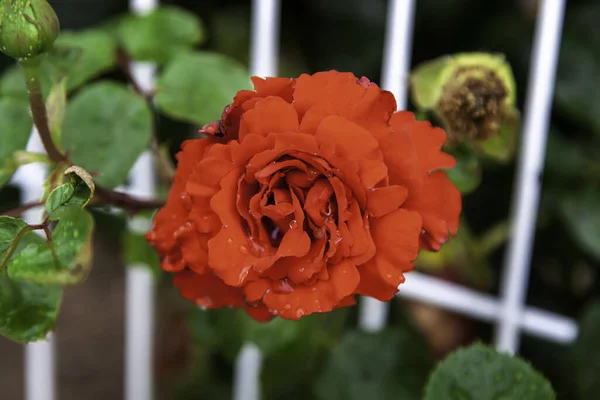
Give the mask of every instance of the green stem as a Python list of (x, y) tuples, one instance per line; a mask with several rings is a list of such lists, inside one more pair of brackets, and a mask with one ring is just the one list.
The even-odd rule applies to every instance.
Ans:
[(28, 62), (27, 65), (22, 63), (25, 73), (30, 107), (34, 123), (37, 129), (45, 149), (49, 157), (52, 161), (57, 163), (63, 161), (67, 161), (67, 157), (58, 149), (52, 139), (49, 127), (46, 108), (42, 94), (40, 79), (40, 68), (39, 63), (34, 63)]

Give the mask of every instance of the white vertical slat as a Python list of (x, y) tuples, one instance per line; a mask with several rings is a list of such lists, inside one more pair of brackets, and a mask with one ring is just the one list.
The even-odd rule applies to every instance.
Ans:
[(519, 344), (519, 322), (522, 317), (527, 290), (535, 225), (537, 216), (545, 152), (551, 109), (556, 69), (558, 58), (565, 4), (565, 0), (543, 0), (540, 5), (534, 43), (526, 103), (522, 146), (518, 163), (518, 170), (512, 216), (513, 230), (507, 251), (501, 288), (503, 303), (500, 322), (497, 333), (496, 344), (499, 349), (510, 352), (517, 351)]
[[(49, 334), (45, 340), (24, 345), (25, 351), (25, 400), (54, 400), (56, 396), (56, 372), (55, 349), (55, 334)], [(24, 203), (39, 201), (43, 194), (43, 188), (47, 172), (46, 167), (39, 163), (33, 163), (20, 167), (13, 178), (13, 182), (17, 183), (21, 190), (21, 202)], [(36, 129), (33, 128), (26, 150), (40, 153), (45, 151)], [(29, 224), (40, 224), (42, 215), (40, 208), (34, 208), (23, 213), (23, 219)]]
[[(126, 278), (125, 309), (125, 380), (124, 384), (125, 400), (151, 400), (154, 396), (153, 367), (153, 357), (155, 298), (155, 286), (153, 277), (149, 266), (141, 264), (127, 266)], [(153, 198), (156, 193), (153, 157), (151, 151), (146, 151), (137, 160), (130, 174), (130, 181), (126, 188), (127, 192), (140, 198)], [(131, 67), (132, 75), (142, 90), (149, 92), (153, 89), (154, 85), (155, 66), (150, 63), (133, 63)], [(159, 0), (130, 0), (129, 5), (131, 12), (139, 14), (145, 14), (150, 12), (158, 6)], [(151, 221), (140, 217), (136, 217), (130, 221), (128, 229), (140, 234), (147, 232), (151, 225)]]
[[(390, 0), (387, 18), (382, 75), (382, 88), (393, 93), (396, 99), (398, 110), (406, 109), (409, 83), (409, 74), (412, 45), (413, 25), (415, 4), (415, 0)], [(389, 305), (373, 298), (365, 297), (361, 299), (359, 313), (359, 326), (366, 331), (377, 331), (382, 329), (386, 323)], [(406, 283), (402, 286), (410, 285), (410, 274), (408, 273)]]
[[(250, 54), (250, 74), (254, 76), (269, 77), (278, 76), (280, 8), (280, 0), (252, 0), (252, 30)], [(263, 356), (258, 348), (250, 343), (245, 343), (242, 347), (235, 363), (234, 372), (233, 400), (260, 400), (260, 374), (262, 367)]]

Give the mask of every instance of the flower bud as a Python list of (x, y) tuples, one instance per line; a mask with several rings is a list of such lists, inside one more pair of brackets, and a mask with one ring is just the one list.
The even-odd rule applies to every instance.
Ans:
[(0, 49), (3, 53), (20, 61), (24, 61), (42, 54), (48, 51), (58, 36), (60, 28), (57, 16), (50, 4), (45, 0), (0, 0)]
[(428, 62), (418, 67), (411, 76), (413, 102), (422, 110), (432, 110), (441, 120), (448, 135), (448, 144), (453, 144), (466, 142), (476, 144), (498, 136), (506, 122), (514, 126), (514, 118), (517, 113), (515, 109), (515, 84), (511, 69), (502, 56), (482, 53), (471, 53), (442, 58)]

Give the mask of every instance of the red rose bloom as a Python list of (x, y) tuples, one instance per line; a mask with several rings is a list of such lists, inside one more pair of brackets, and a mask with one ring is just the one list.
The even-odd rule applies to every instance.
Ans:
[(160, 255), (163, 269), (175, 273), (174, 282), (184, 297), (205, 308), (242, 307), (257, 320), (267, 320), (277, 315), (286, 319), (296, 319), (315, 312), (326, 312), (355, 303), (354, 296), (359, 294), (385, 301), (393, 297), (421, 248), (436, 251), (457, 231), (461, 206), (460, 194), (441, 169), (454, 167), (455, 159), (440, 150), (446, 139), (444, 131), (414, 118), (411, 112), (397, 111), (394, 96), (364, 78), (358, 80), (353, 74), (330, 71), (288, 79), (280, 78), (252, 79), (256, 91), (240, 91), (224, 112), (221, 120), (201, 129), (209, 137), (185, 141), (178, 156), (179, 165), (167, 203), (157, 214), (147, 238)]

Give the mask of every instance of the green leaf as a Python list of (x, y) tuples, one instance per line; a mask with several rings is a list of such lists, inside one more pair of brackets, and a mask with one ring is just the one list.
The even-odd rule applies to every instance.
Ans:
[(7, 182), (13, 174), (18, 166), (13, 157), (16, 152), (25, 149), (33, 124), (29, 112), (28, 104), (11, 98), (0, 98), (0, 186)]
[(430, 378), (426, 388), (425, 400), (436, 400), (440, 399), (457, 400), (495, 400), (499, 399), (512, 400), (550, 400), (555, 399), (555, 395), (549, 382), (526, 362), (519, 358), (500, 353), (489, 347), (480, 344), (476, 344), (469, 347), (458, 350), (439, 363)]
[(0, 270), (2, 270), (15, 249), (21, 236), (29, 230), (28, 225), (22, 220), (6, 216), (0, 216)]
[(46, 201), (45, 206), (48, 214), (51, 220), (57, 220), (63, 207), (68, 207), (72, 205), (77, 205), (82, 208), (85, 207), (94, 194), (95, 186), (89, 173), (80, 167), (72, 166), (65, 170), (64, 174), (68, 182), (57, 187), (51, 192)]
[(343, 332), (345, 323), (349, 314), (350, 308), (343, 308), (327, 313), (313, 314), (296, 321), (300, 326), (294, 338), (268, 355), (263, 360), (261, 375), (261, 391), (265, 399), (314, 399), (314, 382), (320, 376), (323, 365), (329, 354), (329, 349), (338, 342)]
[(561, 43), (560, 56), (557, 74), (555, 95), (556, 107), (558, 111), (573, 119), (573, 124), (579, 128), (587, 127), (600, 138), (600, 116), (598, 112), (600, 105), (600, 92), (596, 90), (590, 90), (590, 85), (600, 80), (600, 56), (597, 51), (597, 44), (600, 38), (597, 27), (597, 17), (600, 7), (596, 2), (589, 2), (574, 7), (567, 13), (564, 25), (564, 34)]
[(560, 209), (560, 213), (562, 220), (573, 239), (580, 247), (583, 250), (598, 260), (600, 260), (600, 191), (596, 188), (587, 188), (580, 192), (568, 192), (564, 197), (559, 200)]
[(204, 28), (200, 20), (193, 14), (181, 8), (172, 6), (162, 6), (145, 15), (132, 15), (122, 21), (119, 31), (120, 39), (125, 50), (133, 59), (141, 61), (154, 61), (163, 64), (178, 54), (187, 51), (204, 40)]
[(233, 361), (242, 345), (242, 334), (240, 328), (240, 322), (241, 314), (246, 312), (239, 309), (228, 308), (206, 311), (196, 306), (191, 312), (188, 320), (189, 328), (193, 341), (199, 346), (221, 353), (231, 361)]
[(304, 328), (304, 326), (310, 323), (307, 318), (297, 321), (286, 320), (279, 318), (272, 319), (271, 321), (265, 323), (257, 322), (245, 313), (242, 314), (243, 328), (243, 337), (246, 341), (254, 343), (260, 349), (263, 354), (267, 356), (276, 352), (297, 339)]
[[(19, 282), (9, 279), (6, 269), (1, 269), (0, 274), (0, 334), (11, 340), (23, 343), (44, 339), (53, 328), (57, 317), (62, 296), (62, 289), (57, 287), (46, 287), (27, 282)], [(39, 244), (43, 242), (42, 238), (32, 231), (22, 237), (17, 248), (17, 252), (27, 246), (35, 243)]]
[(579, 334), (577, 339), (570, 350), (570, 356), (571, 362), (567, 370), (575, 379), (576, 387), (579, 395), (578, 399), (594, 399), (600, 391), (600, 381), (598, 378), (598, 371), (600, 371), (600, 359), (597, 354), (600, 354), (600, 343), (598, 340), (598, 335), (600, 331), (600, 301), (594, 301), (586, 307), (579, 324)]
[(233, 97), (239, 90), (251, 88), (249, 76), (244, 68), (234, 60), (218, 54), (207, 52), (195, 52), (177, 57), (174, 61), (167, 65), (158, 78), (155, 99), (156, 105), (163, 113), (172, 118), (199, 125), (205, 124), (219, 119), (225, 107), (232, 102)]
[(100, 82), (83, 88), (70, 102), (66, 112), (61, 140), (63, 149), (71, 149), (71, 161), (85, 169), (99, 174), (95, 180), (98, 184), (109, 187), (113, 187), (123, 183), (137, 158), (148, 146), (152, 133), (152, 112), (145, 100), (121, 85), (110, 82)]
[(55, 213), (55, 216), (60, 218), (58, 225), (52, 233), (52, 243), (31, 244), (19, 252), (14, 254), (8, 265), (9, 278), (16, 280), (25, 280), (33, 283), (45, 285), (59, 285), (63, 286), (79, 284), (85, 280), (91, 268), (92, 260), (92, 237), (94, 222), (90, 214), (75, 204), (60, 209), (60, 213)]
[(67, 103), (67, 99), (65, 79), (59, 79), (52, 88), (46, 102), (48, 124), (54, 144), (59, 144), (62, 126)]
[(55, 43), (53, 49), (50, 53), (48, 58), (50, 63), (58, 70), (60, 74), (67, 77), (66, 82), (67, 90), (70, 91), (80, 86), (86, 82), (112, 69), (116, 65), (117, 59), (117, 44), (113, 37), (107, 32), (97, 29), (78, 32), (62, 32)]
[(15, 282), (10, 279), (6, 271), (2, 270), (0, 274), (0, 335), (17, 342), (24, 343), (44, 339), (53, 328), (57, 317), (62, 296), (62, 289), (57, 287), (46, 287), (27, 282)]
[(456, 166), (446, 171), (448, 178), (454, 183), (461, 193), (466, 194), (473, 192), (478, 187), (481, 182), (481, 169), (478, 158), (474, 152), (467, 150), (463, 150), (452, 154), (456, 160)]
[(392, 328), (376, 333), (354, 332), (345, 335), (332, 353), (317, 381), (315, 389), (318, 399), (329, 400), (361, 400), (365, 399), (376, 400), (399, 399), (408, 400), (421, 398), (423, 385), (426, 381), (431, 365), (426, 346), (419, 336), (405, 329)]

